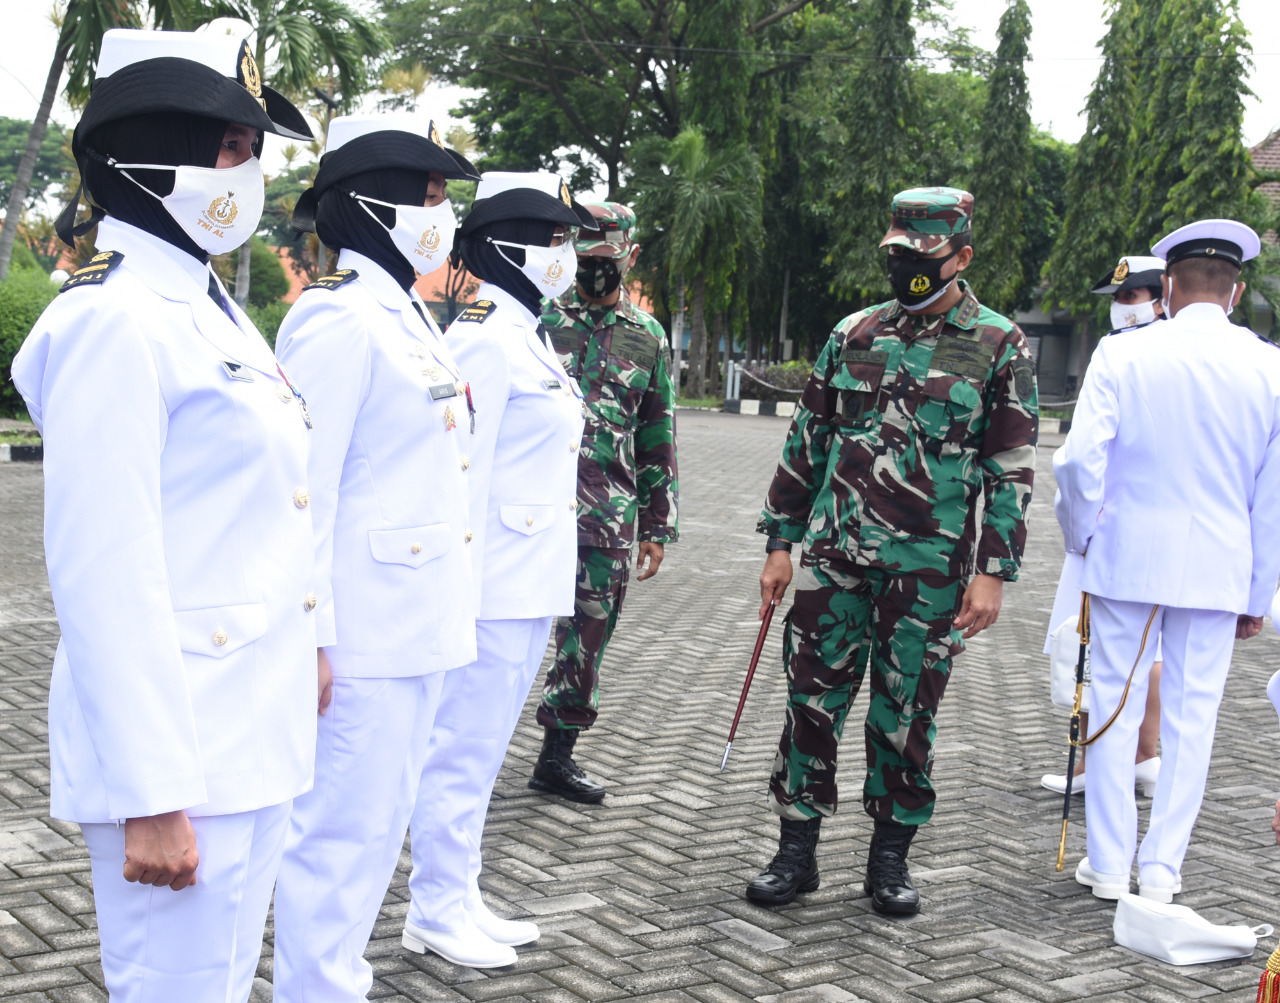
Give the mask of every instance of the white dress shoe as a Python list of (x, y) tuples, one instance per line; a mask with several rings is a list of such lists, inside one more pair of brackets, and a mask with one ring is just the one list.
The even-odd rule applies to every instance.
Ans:
[(516, 964), (517, 954), (511, 946), (497, 943), (481, 931), (468, 914), (465, 925), (459, 929), (447, 931), (436, 931), (421, 929), (406, 922), (402, 937), (403, 948), (420, 954), (430, 951), (457, 965), (478, 969), (498, 968)]
[(1135, 765), (1135, 780), (1137, 785), (1141, 787), (1143, 795), (1149, 798), (1154, 797), (1161, 761), (1158, 755)]
[(1107, 875), (1096, 872), (1090, 865), (1087, 857), (1083, 857), (1075, 869), (1075, 880), (1080, 884), (1090, 887), (1094, 896), (1106, 900), (1116, 900), (1129, 891), (1129, 881), (1126, 875)]
[(1180, 874), (1174, 875), (1164, 865), (1156, 865), (1147, 868), (1145, 873), (1140, 872), (1138, 893), (1141, 898), (1163, 903), (1171, 903), (1174, 895), (1182, 892), (1182, 880)]
[(532, 943), (538, 940), (540, 936), (539, 928), (532, 922), (512, 920), (497, 916), (487, 906), (478, 895), (468, 897), (465, 904), (468, 915), (480, 931), (498, 944), (513, 947)]
[[(1042, 777), (1040, 786), (1059, 794), (1065, 794), (1066, 788), (1066, 775), (1047, 774)], [(1082, 773), (1075, 776), (1072, 785), (1072, 795), (1084, 794), (1086, 783), (1086, 774)]]

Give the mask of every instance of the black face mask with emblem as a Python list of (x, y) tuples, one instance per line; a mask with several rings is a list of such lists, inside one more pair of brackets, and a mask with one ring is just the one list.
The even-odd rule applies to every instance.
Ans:
[(908, 309), (924, 305), (937, 298), (954, 279), (941, 280), (941, 271), (944, 264), (959, 254), (960, 248), (938, 258), (920, 256), (907, 252), (889, 255), (887, 260), (888, 280), (899, 302)]
[(588, 295), (598, 299), (606, 297), (618, 289), (621, 283), (622, 275), (615, 260), (599, 257), (579, 257), (576, 278), (577, 283)]

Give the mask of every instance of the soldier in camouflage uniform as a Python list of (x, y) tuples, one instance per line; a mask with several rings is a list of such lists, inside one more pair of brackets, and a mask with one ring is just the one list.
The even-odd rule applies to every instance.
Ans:
[(950, 188), (923, 188), (897, 194), (887, 235), (889, 281), (897, 298), (842, 319), (821, 352), (796, 411), (758, 528), (768, 538), (761, 611), (781, 598), (791, 579), (791, 545), (803, 543), (794, 603), (783, 638), (789, 688), (786, 716), (770, 787), (772, 807), (782, 818), (779, 854), (746, 890), (751, 900), (776, 905), (819, 886), (815, 851), (821, 819), (837, 810), (836, 750), (851, 704), (870, 669), (863, 806), (875, 821), (864, 888), (879, 913), (914, 914), (920, 905), (905, 862), (911, 838), (933, 811), (935, 794), (930, 781), (936, 713), (954, 661), (967, 639), (997, 620), (1004, 581), (1015, 581), (1022, 556), (1033, 477), (1038, 414), (1033, 361), (1024, 334), (1007, 319), (982, 306), (959, 274), (971, 261), (971, 194)]
[(542, 318), (564, 369), (580, 382), (588, 414), (578, 464), (578, 578), (574, 616), (558, 618), (555, 629), (556, 655), (546, 679), (537, 718), (546, 730), (543, 748), (528, 786), (578, 802), (598, 803), (606, 791), (583, 773), (571, 756), (579, 732), (589, 729), (597, 717), (599, 665), (616, 624), (628, 584), (630, 550), (638, 537), (638, 582), (657, 574), (666, 543), (677, 539), (677, 474), (673, 388), (663, 327), (631, 301), (621, 281), (634, 263), (638, 246), (632, 241), (636, 215), (623, 204), (601, 203), (585, 206), (599, 221), (602, 233), (576, 242), (579, 265), (574, 290), (547, 305)]

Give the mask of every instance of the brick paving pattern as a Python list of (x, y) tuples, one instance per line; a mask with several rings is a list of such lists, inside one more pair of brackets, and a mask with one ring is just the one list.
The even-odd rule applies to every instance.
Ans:
[[(680, 417), (684, 532), (655, 580), (633, 586), (602, 677), (600, 722), (579, 744), (580, 762), (612, 792), (604, 806), (577, 806), (539, 796), (524, 786), (541, 740), (531, 700), (496, 788), (486, 832), (484, 890), (496, 911), (537, 920), (544, 934), (511, 969), (480, 973), (402, 951), (398, 940), (406, 907), (407, 851), (368, 950), (377, 978), (370, 998), (399, 1001), (453, 1000), (570, 1003), (581, 1000), (814, 1001), (1057, 1003), (1073, 1000), (1251, 999), (1273, 937), (1248, 961), (1175, 969), (1113, 946), (1111, 909), (1054, 868), (1061, 800), (1038, 786), (1040, 774), (1065, 768), (1065, 717), (1050, 706), (1042, 639), (1062, 554), (1051, 507), (1050, 439), (1042, 450), (1029, 555), (1022, 581), (1007, 588), (1003, 618), (960, 659), (939, 718), (938, 812), (912, 848), (913, 871), (924, 897), (923, 915), (902, 922), (876, 917), (860, 889), (870, 823), (859, 807), (861, 743), (855, 719), (846, 742), (846, 808), (824, 827), (819, 850), (823, 886), (794, 905), (770, 911), (747, 904), (741, 891), (773, 853), (777, 824), (763, 800), (781, 716), (780, 628), (772, 631), (727, 772), (716, 772), (755, 633), (755, 581), (763, 556), (753, 525), (787, 425), (777, 419), (683, 411)], [(0, 997), (24, 1001), (103, 1001), (87, 858), (76, 826), (49, 819), (45, 703), (57, 629), (41, 558), (41, 478), (38, 464), (0, 465)], [(1265, 681), (1280, 661), (1280, 640), (1269, 626), (1260, 638), (1239, 646), (1220, 720), (1208, 795), (1185, 867), (1182, 901), (1215, 922), (1258, 923), (1280, 919), (1280, 854), (1268, 826), (1276, 793), (1277, 718), (1264, 693)], [(271, 959), (267, 943), (252, 999), (270, 1000)], [(1083, 854), (1083, 812), (1078, 805), (1067, 858), (1071, 866)]]

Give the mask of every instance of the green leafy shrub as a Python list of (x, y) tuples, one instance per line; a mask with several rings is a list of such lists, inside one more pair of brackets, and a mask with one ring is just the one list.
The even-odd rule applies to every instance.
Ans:
[(19, 267), (12, 269), (6, 279), (0, 283), (0, 416), (26, 416), (25, 404), (11, 381), (11, 365), (13, 359), (43, 311), (58, 293), (58, 287), (38, 268)]
[(291, 305), (280, 300), (276, 300), (263, 306), (256, 305), (251, 301), (246, 311), (252, 321), (274, 351), (275, 343), (278, 330)]
[[(749, 364), (745, 366), (740, 388), (741, 398), (751, 400), (796, 402), (812, 371), (813, 364), (804, 358), (776, 364)], [(751, 375), (765, 382), (757, 382)]]

